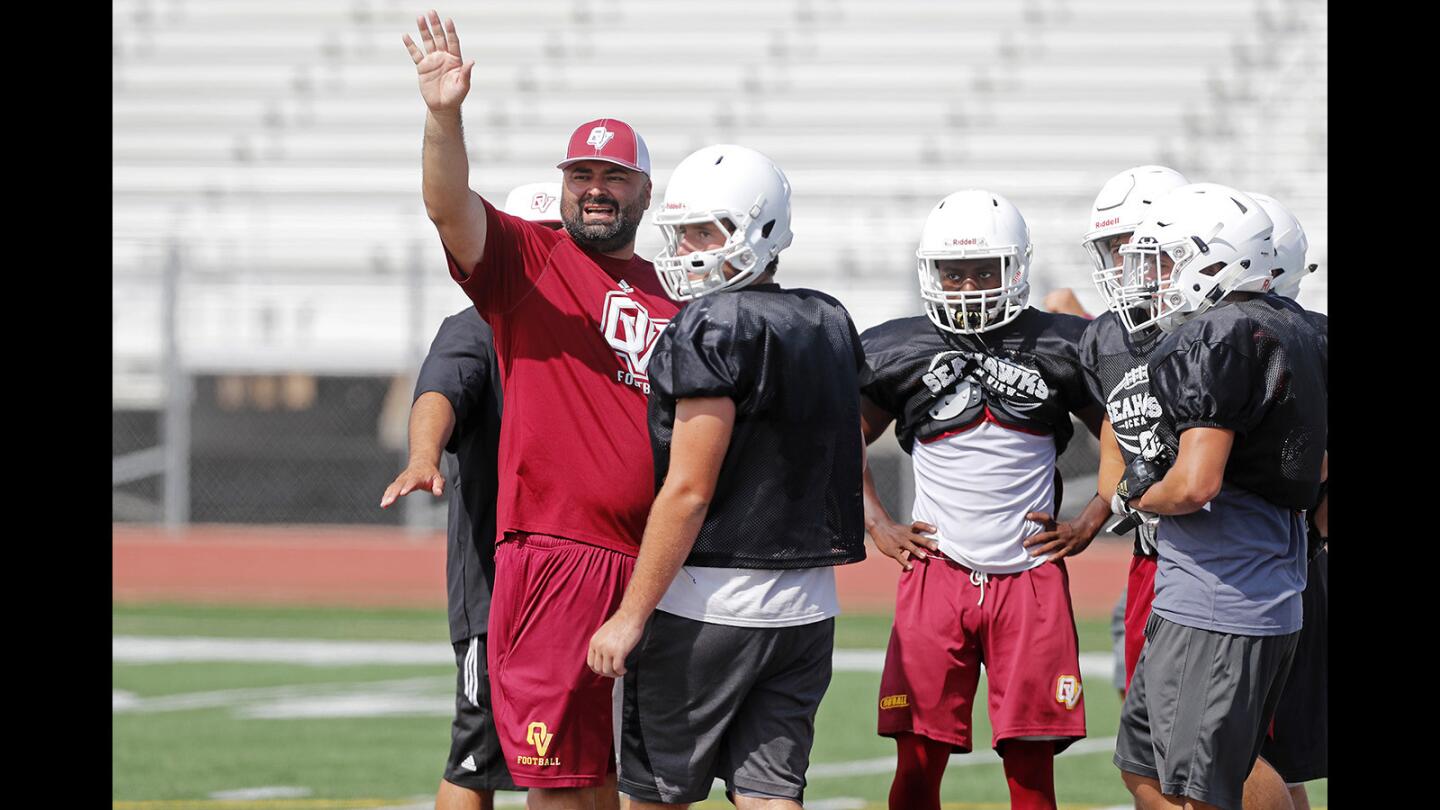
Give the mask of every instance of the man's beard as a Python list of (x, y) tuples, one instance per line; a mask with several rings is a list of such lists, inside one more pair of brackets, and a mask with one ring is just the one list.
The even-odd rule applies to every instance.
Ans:
[[(561, 200), (561, 217), (566, 230), (578, 245), (593, 252), (604, 253), (616, 251), (632, 243), (645, 211), (644, 200), (638, 199), (628, 207), (622, 207), (616, 199), (606, 194), (600, 194), (572, 201)], [(611, 205), (617, 213), (610, 223), (584, 224), (582, 207), (588, 203)]]

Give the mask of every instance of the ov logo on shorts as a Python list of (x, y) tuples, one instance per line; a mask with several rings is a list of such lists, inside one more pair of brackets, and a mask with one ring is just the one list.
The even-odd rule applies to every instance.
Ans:
[(1082, 686), (1078, 678), (1073, 675), (1063, 675), (1057, 678), (1055, 700), (1066, 705), (1067, 710), (1074, 710), (1082, 693)]
[(606, 144), (613, 138), (615, 134), (602, 125), (592, 129), (587, 139), (586, 144), (594, 147), (598, 150), (603, 150)]
[(882, 697), (880, 701), (880, 709), (885, 710), (890, 709), (905, 708), (909, 706), (908, 698), (908, 694), (899, 694)]
[(554, 734), (549, 732), (546, 724), (542, 722), (532, 722), (528, 725), (526, 740), (527, 744), (534, 745), (537, 753), (540, 757), (544, 757), (553, 738)]

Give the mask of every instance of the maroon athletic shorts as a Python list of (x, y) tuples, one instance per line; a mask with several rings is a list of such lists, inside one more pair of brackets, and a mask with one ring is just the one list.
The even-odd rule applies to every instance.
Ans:
[(1136, 555), (1132, 557), (1128, 576), (1124, 625), (1125, 682), (1127, 690), (1136, 668), (1145, 641), (1144, 632), (1154, 599), (1154, 583), (1158, 562), (1158, 556)]
[(513, 533), (496, 547), (496, 574), (489, 618), (488, 658), (494, 719), (507, 766), (517, 786), (539, 788), (596, 787), (615, 769), (612, 691), (615, 681), (592, 673), (586, 662), (590, 637), (618, 606), (634, 567), (634, 558), (618, 552), (570, 540), (537, 534)]
[(992, 727), (992, 747), (999, 749), (1004, 740), (1022, 737), (1056, 737), (1056, 753), (1086, 734), (1076, 631), (1063, 561), (1012, 574), (980, 575), (942, 556), (934, 555), (899, 576), (895, 619), (881, 680), (878, 731), (884, 737), (909, 732), (952, 745), (961, 752), (972, 751), (972, 709), (982, 662), (987, 673), (989, 714)]

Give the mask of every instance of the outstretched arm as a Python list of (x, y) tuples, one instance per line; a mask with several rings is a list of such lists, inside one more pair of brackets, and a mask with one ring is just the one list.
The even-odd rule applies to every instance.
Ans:
[(422, 43), (419, 47), (407, 34), (402, 39), (417, 69), (421, 94), (427, 106), (422, 163), (422, 191), (427, 212), (461, 271), (467, 273), (482, 259), (487, 227), (483, 205), (479, 196), (468, 186), (469, 170), (461, 120), (461, 105), (469, 90), (474, 62), (462, 59), (459, 39), (452, 19), (447, 19), (442, 26), (438, 13), (432, 9), (427, 16), (416, 17)]
[(455, 412), (449, 401), (443, 394), (432, 391), (421, 395), (412, 406), (409, 424), (409, 459), (406, 469), (386, 488), (380, 503), (381, 508), (387, 508), (399, 498), (419, 489), (429, 490), (436, 497), (443, 495), (445, 480), (439, 469), (441, 454), (455, 426)]
[(726, 397), (680, 399), (677, 405), (670, 463), (664, 483), (652, 506), (633, 573), (618, 609), (592, 637), (586, 661), (591, 670), (602, 676), (615, 677), (625, 674), (624, 661), (638, 643), (649, 618), (686, 559), (703, 524), (729, 444), (735, 417), (735, 402)]

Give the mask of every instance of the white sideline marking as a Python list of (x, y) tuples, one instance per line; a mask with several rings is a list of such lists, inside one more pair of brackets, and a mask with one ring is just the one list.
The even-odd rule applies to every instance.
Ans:
[(122, 692), (112, 695), (112, 713), (145, 713), (277, 704), (287, 701), (309, 701), (319, 699), (368, 695), (390, 700), (398, 695), (414, 695), (422, 693), (437, 693), (446, 701), (445, 715), (453, 713), (453, 679), (441, 676), (351, 683), (333, 683), (233, 689), (175, 694), (145, 698)]
[(282, 700), (255, 706), (240, 707), (236, 713), (241, 717), (256, 719), (340, 718), (399, 716), (428, 716), (451, 717), (455, 710), (455, 695), (429, 696), (370, 692), (350, 695), (330, 695)]
[(299, 639), (285, 639), (115, 636), (112, 640), (112, 661), (118, 663), (163, 663), (207, 661), (284, 663), (317, 666), (361, 664), (413, 664), (454, 665), (454, 654), (450, 645), (441, 643), (385, 641), (350, 641)]
[[(296, 664), (314, 666), (382, 664), (454, 665), (454, 652), (448, 644), (424, 642), (235, 638), (115, 636), (112, 640), (112, 661), (116, 663), (165, 663), (206, 661)], [(833, 669), (839, 672), (882, 672), (885, 652), (879, 649), (836, 649), (833, 655)], [(1113, 656), (1109, 653), (1083, 653), (1079, 656), (1081, 673), (1086, 677), (1110, 679), (1113, 668)]]
[(303, 787), (279, 786), (263, 786), (259, 787), (211, 792), (209, 798), (217, 800), (240, 800), (238, 801), (293, 798), (303, 798), (311, 795), (313, 790)]

